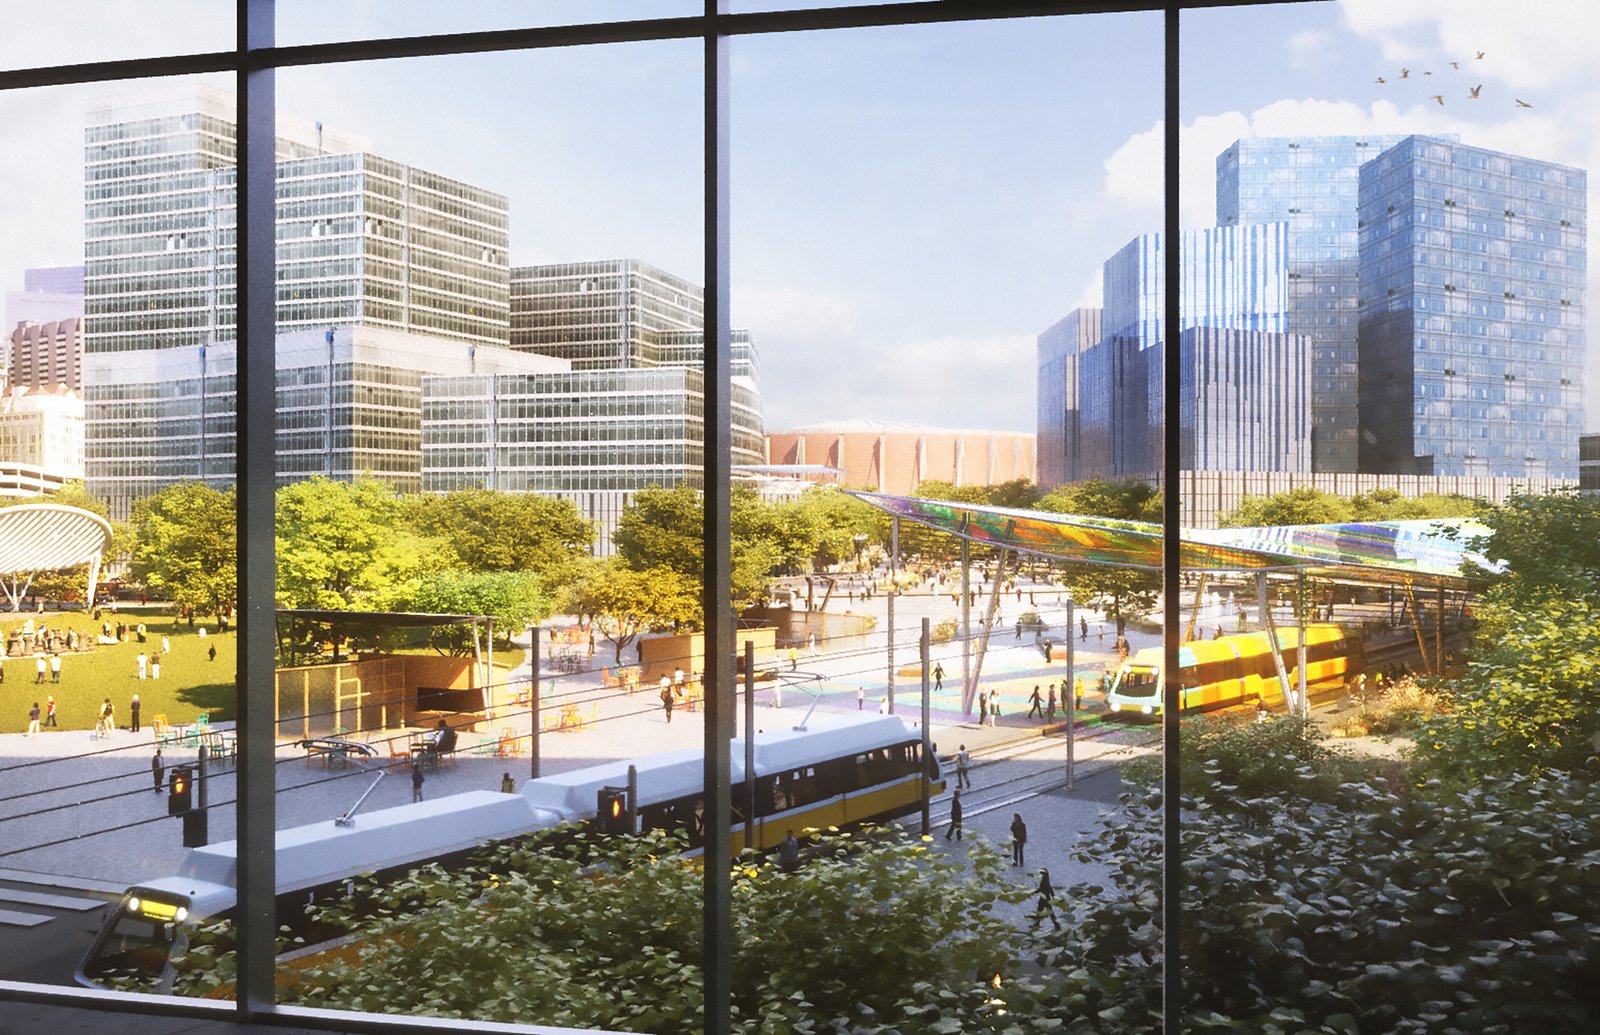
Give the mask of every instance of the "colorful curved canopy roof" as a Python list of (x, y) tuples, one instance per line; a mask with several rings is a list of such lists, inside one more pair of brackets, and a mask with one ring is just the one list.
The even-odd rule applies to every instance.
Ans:
[[(1489, 530), (1471, 519), (1430, 519), (1317, 525), (1183, 530), (1179, 562), (1185, 570), (1217, 572), (1287, 571), (1373, 581), (1466, 581), (1469, 563), (1488, 570), (1497, 569), (1471, 550), (1474, 538)], [(1157, 524), (853, 491), (853, 495), (893, 515), (975, 542), (1073, 562), (1154, 570), (1162, 568), (1162, 528)]]

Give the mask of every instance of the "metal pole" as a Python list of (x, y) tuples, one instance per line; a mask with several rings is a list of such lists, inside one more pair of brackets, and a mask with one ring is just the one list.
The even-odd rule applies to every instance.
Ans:
[(275, 69), (249, 59), (252, 53), (275, 45), (275, 0), (237, 0), (236, 263), (237, 304), (236, 439), (239, 630), (235, 690), (239, 745), (236, 810), (239, 931), (237, 945), (236, 1000), (238, 1021), (246, 1024), (274, 1013), (276, 948), (276, 789), (275, 526), (276, 328)]
[(1267, 580), (1265, 573), (1256, 573), (1256, 580), (1259, 611), (1266, 634), (1270, 650), (1286, 707), (1292, 712), (1291, 687), (1284, 664), (1276, 627), (1268, 601)]
[(1164, 9), (1164, 179), (1165, 183), (1163, 323), (1167, 339), (1162, 361), (1163, 381), (1161, 433), (1165, 447), (1162, 453), (1162, 533), (1163, 635), (1162, 800), (1161, 948), (1166, 965), (1162, 969), (1164, 1035), (1180, 1035), (1184, 1002), (1181, 931), (1183, 879), (1180, 748), (1181, 696), (1179, 688), (1179, 634), (1182, 617), (1179, 580), (1181, 572), (1181, 473), (1178, 440), (1181, 417), (1182, 350), (1175, 346), (1182, 319), (1180, 287), (1182, 280), (1178, 194), (1180, 159), (1180, 5), (1169, 0)]
[(757, 827), (756, 774), (755, 770), (754, 677), (754, 642), (747, 639), (744, 644), (744, 759), (746, 808), (745, 847), (759, 850), (761, 843), (760, 832)]
[(531, 663), (532, 675), (530, 687), (530, 723), (531, 729), (530, 746), (530, 774), (533, 779), (540, 778), (541, 761), (540, 744), (541, 722), (541, 689), (540, 668), (541, 628), (537, 624), (531, 627)]
[(629, 764), (627, 771), (626, 787), (628, 826), (629, 833), (638, 833), (637, 778), (637, 769), (635, 765)]
[(1075, 735), (1077, 686), (1075, 672), (1074, 603), (1070, 590), (1065, 595), (1067, 635), (1066, 640), (1066, 659), (1065, 708), (1067, 723), (1067, 769), (1066, 773), (1067, 789), (1072, 790), (1075, 785)]
[(922, 745), (924, 776), (921, 782), (920, 800), (921, 812), (921, 834), (926, 837), (930, 831), (930, 804), (928, 774), (933, 763), (933, 747), (930, 737), (931, 697), (931, 681), (930, 648), (931, 640), (930, 619), (924, 616), (921, 623), (920, 650), (922, 702), (921, 712), (922, 720)]
[(890, 587), (887, 605), (888, 638), (887, 643), (887, 703), (888, 713), (892, 715), (895, 711), (895, 687), (896, 669), (895, 654), (896, 616), (895, 607), (897, 591), (897, 579), (899, 555), (899, 516), (891, 516)]
[(963, 717), (970, 715), (973, 693), (970, 651), (970, 544), (964, 537), (961, 541), (961, 564), (960, 599), (962, 662), (962, 682), (961, 705)]
[(986, 655), (999, 597), (1008, 552), (1003, 548), (1000, 553), (991, 594), (981, 626), (980, 640), (975, 664), (972, 671), (970, 693), (976, 693)]

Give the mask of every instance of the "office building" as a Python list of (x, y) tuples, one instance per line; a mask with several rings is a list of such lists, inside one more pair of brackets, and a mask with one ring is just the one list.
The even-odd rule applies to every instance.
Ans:
[(0, 397), (0, 467), (5, 473), (0, 483), (11, 482), (19, 471), (28, 471), (41, 482), (41, 491), (53, 491), (63, 482), (84, 479), (84, 403), (75, 390), (62, 383), (46, 387), (10, 386)]
[(22, 322), (12, 330), (5, 347), (6, 384), (40, 389), (62, 384), (76, 392), (82, 388), (81, 371), (83, 350), (82, 317), (71, 317), (44, 324)]
[(1079, 454), (1079, 397), (1080, 355), (1101, 340), (1101, 310), (1097, 308), (1080, 308), (1040, 334), (1037, 343), (1037, 483), (1043, 490), (1078, 481), (1077, 463)]
[(1018, 479), (1036, 481), (1035, 436), (1020, 432), (956, 429), (872, 420), (857, 420), (825, 423), (770, 433), (767, 438), (770, 463), (784, 465), (823, 465), (843, 471), (835, 480), (844, 486), (900, 495), (913, 495), (924, 481), (945, 481), (958, 486), (988, 486)]
[(1427, 137), (1408, 137), (1360, 168), (1360, 356), (1361, 469), (1402, 474), (1577, 478), (1579, 434), (1584, 428), (1583, 382), (1585, 337), (1586, 173), (1580, 169)]
[[(1076, 471), (1076, 478), (1141, 476), (1161, 469), (1164, 256), (1161, 234), (1147, 234), (1135, 239), (1104, 263), (1102, 340), (1079, 354)], [(1181, 234), (1180, 330), (1199, 327), (1249, 332), (1237, 340), (1280, 350), (1304, 347), (1304, 338), (1288, 338), (1287, 225), (1281, 222), (1198, 229)], [(1275, 442), (1291, 451), (1274, 457), (1254, 447), (1245, 450), (1267, 469), (1298, 469), (1300, 432), (1287, 427), (1257, 443)], [(1195, 428), (1227, 435), (1218, 400), (1197, 401), (1196, 414), (1211, 414)], [(1231, 369), (1242, 370), (1254, 362), (1267, 369), (1298, 367), (1296, 359), (1283, 352), (1277, 358), (1241, 356)], [(1239, 456), (1239, 443), (1194, 443), (1195, 456)], [(1247, 396), (1231, 395), (1232, 406), (1244, 406)], [(1240, 409), (1238, 419), (1249, 422), (1254, 418)], [(1275, 383), (1262, 380), (1261, 387), (1269, 391)], [(1196, 356), (1210, 356), (1205, 347)]]
[[(1179, 403), (1179, 432), (1180, 468), (1184, 470), (1214, 470), (1310, 472), (1312, 435), (1307, 415), (1311, 398), (1310, 343), (1304, 336), (1211, 327), (1190, 327), (1181, 332), (1178, 343), (1182, 373)], [(1159, 385), (1162, 381), (1163, 367), (1155, 363), (1148, 376)]]
[(29, 268), (24, 270), (24, 286), (21, 292), (11, 291), (6, 293), (4, 330), (8, 332), (22, 323), (47, 324), (69, 319), (80, 319), (84, 313), (83, 266)]
[[(560, 360), (364, 325), (280, 333), (277, 342), (277, 480), (280, 485), (318, 476), (341, 480), (371, 477), (406, 493), (422, 490), (423, 381), (427, 376), (554, 372), (566, 369)], [(221, 489), (232, 484), (235, 468), (236, 342), (137, 352), (122, 357), (126, 381), (89, 386), (88, 432), (100, 449), (87, 458), (87, 483), (119, 516), (130, 509), (132, 501), (176, 482), (199, 481)]]
[(1222, 226), (1283, 222), (1287, 225), (1288, 330), (1310, 338), (1313, 369), (1311, 404), (1312, 466), (1315, 471), (1355, 472), (1358, 462), (1357, 320), (1358, 296), (1358, 167), (1404, 138), (1399, 136), (1349, 136), (1245, 138), (1233, 142), (1216, 160), (1216, 222)]
[[(92, 109), (85, 138), (85, 382), (90, 490), (104, 497), (128, 498), (192, 477), (219, 484), (232, 480), (232, 368), (235, 331), (234, 236), (234, 119), (232, 98), (213, 90), (193, 89), (132, 104), (115, 103)], [(277, 145), (277, 306), (280, 341), (323, 341), (329, 329), (357, 326), (466, 347), (504, 346), (509, 334), (507, 201), (498, 194), (371, 154), (360, 141), (328, 132), (320, 125), (280, 115)], [(433, 369), (426, 363), (404, 377), (393, 363), (378, 363), (377, 393), (400, 390), (414, 408), (397, 430), (384, 406), (345, 403), (347, 414), (328, 425), (354, 434), (322, 461), (307, 463), (292, 450), (284, 454), (286, 478), (327, 470), (369, 471), (402, 487), (420, 487), (420, 463), (360, 447), (398, 432), (420, 447), (420, 377)], [(392, 357), (421, 357), (422, 349), (395, 348)], [(292, 357), (280, 357), (280, 371), (303, 370)], [(360, 376), (334, 374), (334, 383), (359, 383)], [(133, 414), (150, 429), (149, 433), (127, 423)]]

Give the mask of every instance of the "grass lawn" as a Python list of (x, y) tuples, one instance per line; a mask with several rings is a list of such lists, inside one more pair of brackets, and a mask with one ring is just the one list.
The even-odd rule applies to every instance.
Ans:
[[(163, 713), (172, 722), (189, 722), (204, 711), (214, 720), (232, 719), (235, 714), (236, 635), (232, 627), (226, 634), (217, 633), (214, 616), (208, 622), (197, 618), (195, 626), (154, 609), (122, 608), (116, 616), (103, 610), (101, 619), (110, 621), (114, 632), (118, 620), (133, 626), (145, 622), (148, 642), (140, 644), (130, 627), (126, 642), (98, 646), (77, 654), (62, 654), (61, 683), (35, 685), (35, 656), (7, 657), (4, 663), (4, 683), (0, 687), (0, 732), (25, 732), (29, 708), (36, 699), (43, 711), (47, 694), (56, 696), (58, 725), (65, 729), (92, 729), (103, 698), (111, 697), (118, 727), (128, 726), (131, 696), (137, 691), (141, 699), (141, 719), (146, 728), (154, 717)], [(48, 611), (41, 614), (0, 612), (0, 637), (7, 637), (30, 617), (55, 629), (76, 628), (88, 645), (100, 634), (100, 622), (82, 613)], [(136, 656), (141, 652), (161, 658), (161, 679), (138, 680)], [(170, 637), (170, 652), (160, 656), (162, 635)], [(215, 661), (208, 660), (207, 649), (214, 645), (218, 651)], [(207, 637), (197, 635), (202, 624), (208, 627)]]

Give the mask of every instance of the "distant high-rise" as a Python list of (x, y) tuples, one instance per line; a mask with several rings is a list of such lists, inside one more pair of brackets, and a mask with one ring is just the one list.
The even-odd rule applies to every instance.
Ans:
[(1351, 136), (1243, 138), (1230, 145), (1216, 160), (1216, 219), (1223, 226), (1284, 221), (1288, 228), (1289, 330), (1311, 339), (1313, 374), (1311, 405), (1312, 466), (1315, 471), (1354, 472), (1358, 465), (1357, 317), (1358, 281), (1358, 167), (1404, 138), (1400, 136)]
[(1101, 309), (1080, 307), (1040, 334), (1037, 343), (1037, 415), (1036, 419), (1037, 483), (1044, 490), (1079, 480), (1077, 465), (1078, 458), (1080, 354), (1099, 342), (1101, 335)]
[(1583, 374), (1585, 341), (1586, 171), (1428, 137), (1408, 137), (1360, 168), (1360, 355), (1361, 465), (1363, 470), (1399, 474), (1578, 477), (1578, 435), (1584, 428)]
[(63, 385), (77, 393), (81, 388), (81, 368), (83, 351), (82, 318), (68, 318), (46, 324), (22, 323), (13, 329), (6, 344), (6, 381), (8, 385), (40, 389)]
[[(202, 88), (132, 104), (114, 103), (92, 110), (85, 136), (85, 381), (88, 487), (121, 510), (128, 500), (182, 480), (231, 483), (235, 317), (235, 125), (232, 99)], [(507, 200), (501, 195), (368, 153), (361, 142), (282, 115), (277, 146), (277, 318), (279, 334), (322, 342), (336, 329), (357, 326), (472, 347), (505, 346), (509, 332)], [(336, 454), (390, 439), (412, 439), (413, 457), (384, 464), (373, 473), (405, 488), (420, 488), (420, 379), (428, 364), (409, 374), (382, 364), (383, 370), (345, 369), (306, 374), (342, 410), (315, 418), (328, 458), (319, 468), (344, 469)], [(331, 385), (380, 384), (408, 396), (415, 415), (397, 428), (386, 408), (366, 398), (336, 391)], [(299, 383), (289, 372), (298, 350), (285, 348), (279, 358), (280, 382)], [(297, 417), (279, 412), (280, 433), (310, 434)], [(383, 353), (402, 362), (419, 353), (401, 346)]]
[[(1162, 365), (1164, 294), (1163, 246), (1160, 233), (1138, 237), (1105, 262), (1102, 340), (1079, 356), (1076, 478), (1149, 475), (1161, 469)], [(1301, 366), (1291, 353), (1306, 348), (1305, 338), (1288, 335), (1287, 226), (1282, 222), (1192, 230), (1181, 235), (1180, 332), (1197, 327), (1249, 332), (1226, 340), (1237, 353), (1228, 361), (1241, 373), (1256, 364), (1275, 369), (1295, 369)], [(1259, 446), (1241, 450), (1237, 445), (1194, 443), (1196, 457), (1251, 457), (1266, 470), (1299, 470), (1305, 459), (1296, 444), (1304, 437), (1294, 428), (1286, 426), (1260, 440)], [(1256, 418), (1242, 408), (1259, 401), (1258, 395), (1230, 394), (1200, 401), (1197, 412), (1211, 415), (1195, 426), (1203, 433), (1226, 434), (1226, 417), (1215, 408), (1219, 405), (1239, 406), (1238, 421), (1251, 424)], [(1184, 390), (1212, 391), (1208, 368), (1197, 366), (1184, 374), (1200, 379)], [(1198, 357), (1221, 356), (1223, 338), (1206, 338)], [(1285, 421), (1305, 421), (1306, 415), (1275, 406)], [(1281, 455), (1270, 455), (1266, 443), (1277, 443), (1289, 450)], [(1266, 349), (1259, 356), (1236, 350), (1248, 348)]]
[(81, 321), (84, 314), (84, 266), (28, 268), (24, 270), (24, 290), (6, 292), (4, 333), (8, 334), (21, 323), (49, 324), (67, 320)]

